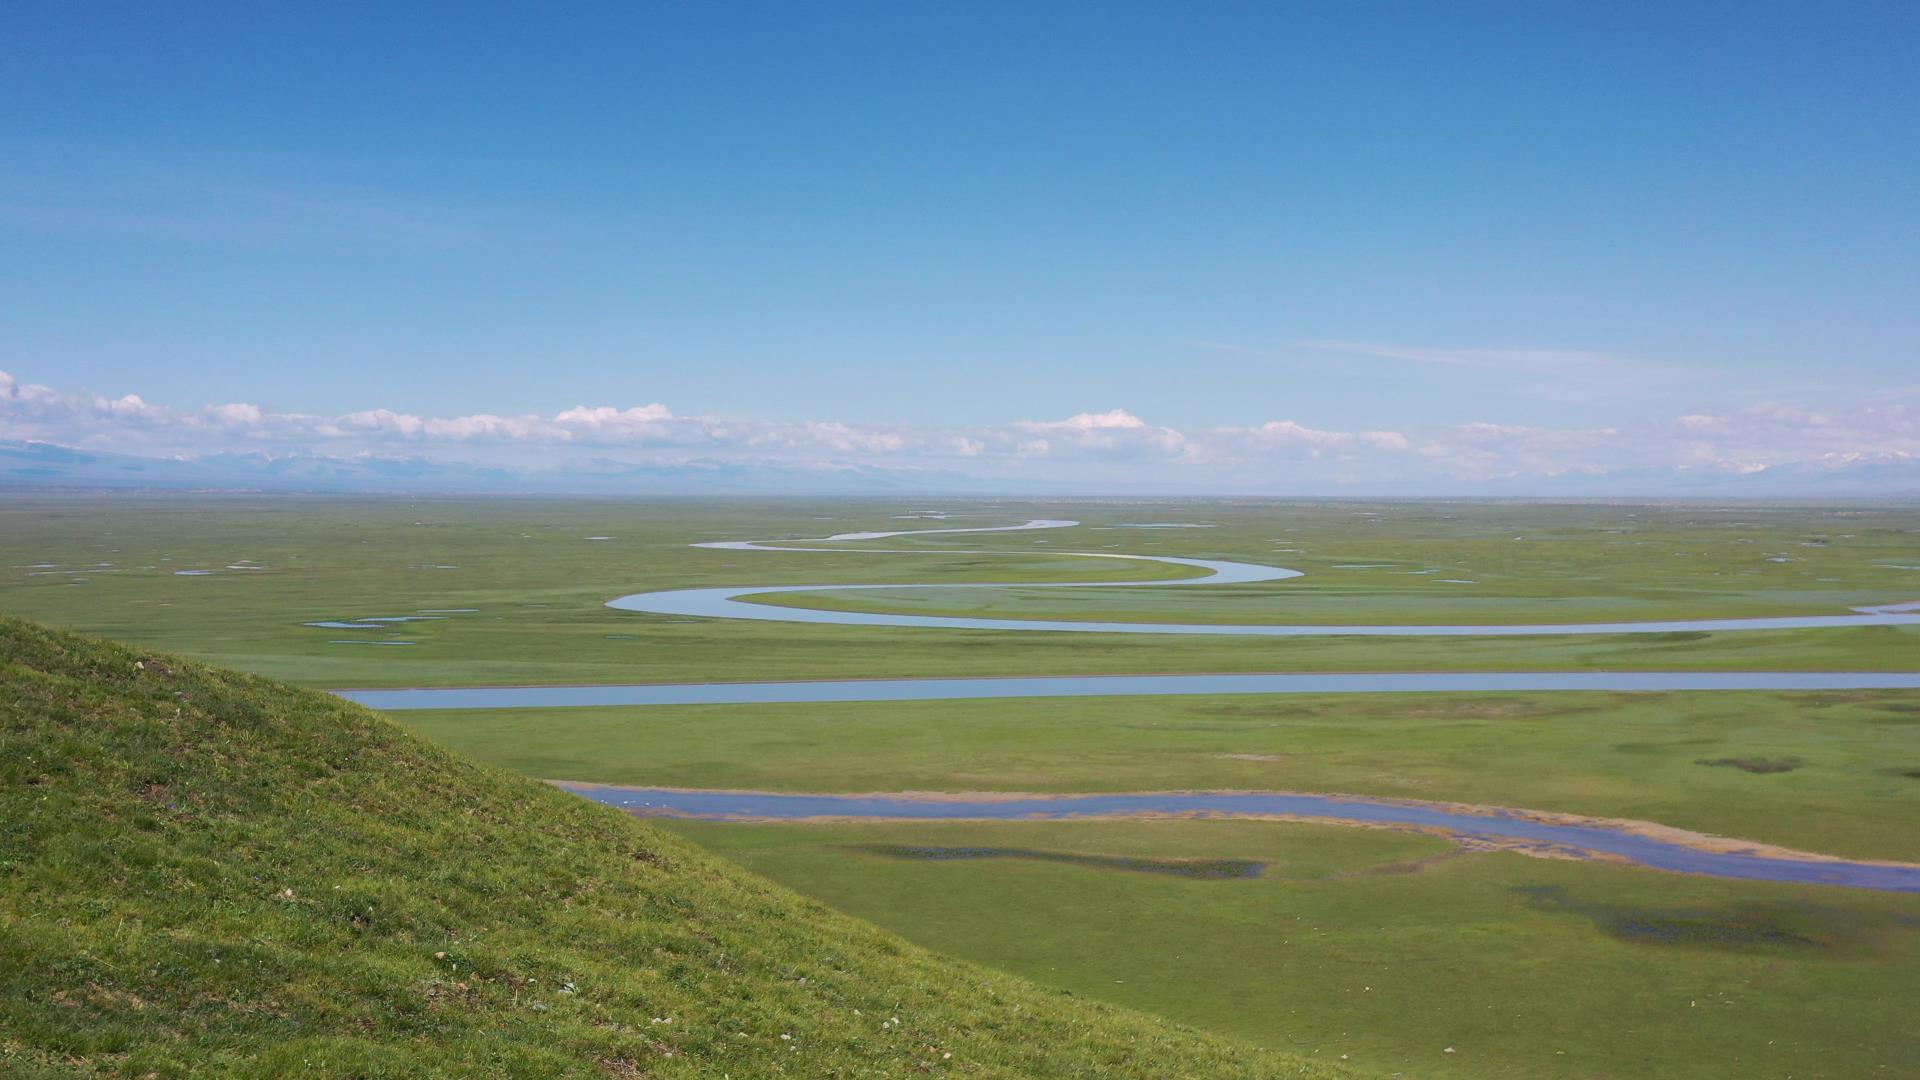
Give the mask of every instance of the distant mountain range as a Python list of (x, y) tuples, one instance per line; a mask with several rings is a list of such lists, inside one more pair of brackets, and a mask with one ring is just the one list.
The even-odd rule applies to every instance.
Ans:
[(721, 494), (984, 493), (998, 488), (962, 474), (915, 469), (886, 469), (857, 465), (802, 466), (696, 460), (673, 466), (645, 465), (602, 459), (551, 468), (515, 469), (402, 457), (340, 457), (251, 453), (222, 453), (190, 458), (156, 458), (76, 449), (43, 442), (0, 441), (0, 488), (494, 494)]
[[(1920, 457), (1890, 455), (1844, 463), (1797, 462), (1749, 472), (1679, 469), (1624, 470), (1608, 473), (1563, 474), (1546, 483), (1536, 479), (1501, 481), (1499, 486), (1512, 487), (1511, 494), (1553, 494), (1571, 496), (1684, 498), (1692, 495), (1707, 498), (1857, 498), (1920, 499)], [(1495, 485), (1485, 485), (1485, 493), (1496, 494)]]
[[(77, 449), (44, 442), (0, 440), (0, 490), (100, 489), (422, 494), (758, 495), (960, 494), (1140, 495), (1181, 493), (1175, 484), (988, 480), (956, 472), (837, 463), (809, 467), (778, 462), (694, 460), (674, 465), (639, 464), (603, 458), (567, 465), (520, 469), (402, 457), (219, 453), (197, 457), (159, 458)], [(1217, 485), (1189, 493), (1232, 496), (1341, 495), (1385, 497), (1400, 495), (1489, 497), (1920, 498), (1920, 458), (1894, 455), (1842, 464), (1798, 463), (1745, 473), (1675, 470), (1570, 473), (1548, 478), (1517, 478), (1456, 484), (1423, 483)]]

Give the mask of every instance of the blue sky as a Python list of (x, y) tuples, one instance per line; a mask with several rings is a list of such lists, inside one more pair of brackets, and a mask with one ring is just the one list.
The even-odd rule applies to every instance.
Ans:
[(668, 462), (694, 456), (959, 469), (986, 476), (1144, 475), (1171, 489), (1279, 477), (1315, 485), (1589, 473), (1920, 460), (1920, 9), (1910, 4), (633, 4), (565, 13), (502, 5), (46, 5), (12, 9), (0, 62), (0, 435), (140, 453), (390, 453), (533, 464), (580, 452)]

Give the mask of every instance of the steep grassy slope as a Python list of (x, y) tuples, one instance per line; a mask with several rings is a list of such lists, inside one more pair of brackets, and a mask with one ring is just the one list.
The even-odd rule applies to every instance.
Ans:
[(1329, 1076), (1326, 1070), (1050, 992), (983, 969), (941, 959), (739, 871), (670, 836), (606, 809), (428, 746), (383, 719), (320, 694), (0, 619), (0, 1072), (10, 1076), (148, 1075), (825, 1077), (952, 1076)]

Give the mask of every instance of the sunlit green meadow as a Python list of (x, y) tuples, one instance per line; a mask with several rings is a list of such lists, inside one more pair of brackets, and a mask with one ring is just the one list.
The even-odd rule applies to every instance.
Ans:
[[(878, 629), (660, 617), (604, 608), (624, 592), (718, 585), (1151, 579), (1175, 573), (1153, 564), (1056, 556), (1074, 550), (1232, 559), (1302, 569), (1304, 577), (1259, 585), (1109, 590), (890, 590), (780, 598), (777, 602), (916, 612), (1203, 622), (1564, 622), (1831, 613), (1920, 597), (1920, 509), (1895, 506), (1155, 501), (917, 502), (348, 499), (209, 496), (190, 499), (39, 497), (0, 501), (0, 611), (325, 687), (1242, 671), (1601, 670), (1920, 670), (1920, 631), (1905, 628), (1498, 638), (1254, 638)], [(1895, 1076), (1920, 1071), (1920, 1032), (1910, 1018), (1920, 898), (1723, 880), (1457, 850), (1443, 838), (1321, 825), (1202, 822), (923, 825), (672, 825), (725, 857), (922, 944), (1089, 997), (1142, 1007), (1262, 1045), (1391, 1075), (1594, 1077)], [(1454, 801), (1642, 820), (1853, 858), (1920, 859), (1920, 694), (1887, 692), (1246, 696), (420, 712), (395, 717), (439, 744), (532, 777), (649, 785), (803, 791), (1298, 790)], [(1039, 517), (1082, 520), (1073, 530), (887, 539), (914, 554), (690, 549), (700, 540), (801, 539), (851, 531), (1008, 524)], [(1111, 859), (1251, 859), (1268, 865), (1256, 879), (1215, 881), (1113, 869)], [(925, 861), (880, 853), (886, 845), (1006, 847), (1047, 856)], [(434, 619), (343, 631), (302, 624), (424, 614)]]

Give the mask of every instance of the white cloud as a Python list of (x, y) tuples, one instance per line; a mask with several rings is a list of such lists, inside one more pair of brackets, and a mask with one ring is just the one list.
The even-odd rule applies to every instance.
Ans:
[[(1117, 408), (1103, 412), (1081, 412), (1063, 420), (1014, 422), (1006, 427), (1021, 437), (1017, 453), (1028, 458), (1121, 460), (1178, 458), (1191, 452), (1186, 435), (1172, 428), (1149, 424), (1126, 410)], [(989, 447), (1008, 438), (1008, 430), (982, 429), (975, 437), (984, 436)]]
[(1082, 430), (1111, 429), (1141, 429), (1147, 426), (1144, 421), (1121, 409), (1115, 409), (1102, 413), (1079, 413), (1064, 421), (1029, 424), (1034, 427), (1049, 427)]
[(658, 402), (649, 405), (620, 410), (604, 406), (591, 408), (584, 406), (577, 406), (557, 414), (554, 418), (555, 422), (564, 425), (575, 425), (592, 428), (643, 425), (673, 419), (671, 411)]
[(291, 454), (402, 454), (492, 464), (547, 464), (604, 457), (637, 463), (673, 463), (690, 459), (776, 461), (808, 465), (959, 469), (984, 478), (1127, 481), (1168, 487), (1398, 485), (1403, 490), (1436, 492), (1487, 481), (1658, 473), (1741, 474), (1792, 466), (1819, 470), (1873, 462), (1920, 462), (1920, 406), (1877, 395), (1855, 408), (1813, 410), (1790, 402), (1763, 402), (1735, 410), (1686, 412), (1653, 421), (1575, 429), (1476, 422), (1403, 430), (1343, 430), (1315, 427), (1290, 419), (1260, 419), (1243, 425), (1179, 429), (1153, 423), (1123, 408), (1081, 412), (1062, 418), (957, 428), (864, 424), (830, 420), (780, 422), (679, 415), (660, 402), (624, 407), (579, 405), (553, 414), (422, 416), (375, 407), (333, 416), (278, 411), (243, 401), (183, 409), (152, 403), (135, 394), (107, 397), (24, 383), (0, 371), (0, 439), (43, 441), (136, 454), (187, 456), (242, 449)]

